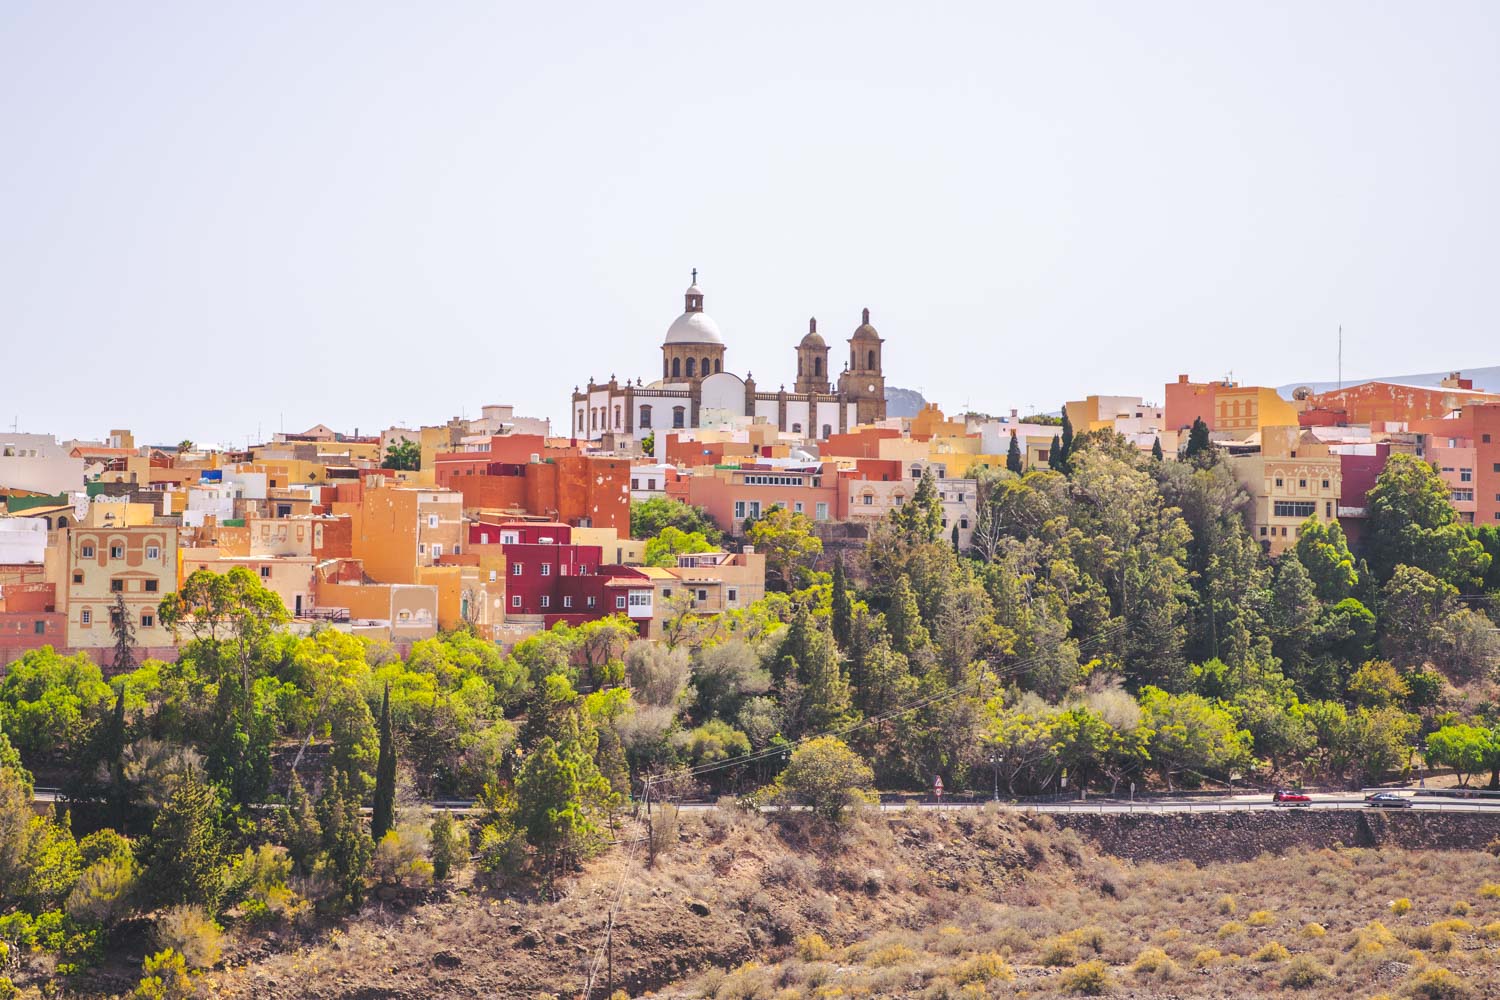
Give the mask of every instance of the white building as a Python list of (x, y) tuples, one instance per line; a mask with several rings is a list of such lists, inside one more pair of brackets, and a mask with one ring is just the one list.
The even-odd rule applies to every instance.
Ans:
[(571, 401), (571, 436), (610, 449), (646, 438), (659, 429), (727, 428), (764, 421), (793, 436), (812, 440), (885, 418), (882, 340), (869, 321), (869, 309), (864, 310), (863, 321), (849, 339), (850, 359), (834, 385), (827, 344), (817, 332), (815, 319), (796, 348), (798, 370), (792, 391), (760, 392), (749, 372), (743, 378), (724, 369), (726, 346), (716, 322), (703, 310), (704, 298), (695, 280), (685, 293), (685, 311), (670, 325), (662, 345), (662, 376), (648, 384), (641, 379), (598, 383), (590, 378), (584, 391), (575, 389)]
[(44, 562), (48, 538), (48, 523), (41, 518), (21, 517), (0, 518), (0, 565), (39, 564)]
[(84, 484), (85, 464), (83, 459), (71, 457), (68, 449), (58, 444), (53, 435), (6, 433), (0, 432), (0, 488), (54, 495), (82, 490)]

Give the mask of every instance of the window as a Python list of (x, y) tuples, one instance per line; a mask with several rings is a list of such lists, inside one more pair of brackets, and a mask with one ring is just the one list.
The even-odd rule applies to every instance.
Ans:
[(437, 514), (429, 514), (427, 519), (429, 528), (437, 528), (439, 524), (439, 518)]
[(440, 544), (434, 544), (431, 548), (432, 557), (436, 559), (441, 557), (443, 553), (443, 546)]
[(1326, 490), (1330, 488), (1330, 480), (1324, 478), (1321, 483), (1322, 488)]
[(685, 407), (676, 405), (673, 409), (673, 428), (681, 428), (685, 427)]
[(111, 559), (123, 559), (125, 554), (125, 550), (123, 545), (111, 545), (109, 551), (109, 555)]
[[(85, 543), (81, 546), (80, 553), (80, 557), (86, 559), (92, 559), (95, 555), (95, 550), (92, 544)], [(1500, 464), (1497, 464), (1496, 471), (1500, 471)]]
[(80, 614), (80, 623), (83, 625), (90, 625), (92, 621), (92, 613), (90, 609), (84, 608)]
[(791, 427), (792, 433), (797, 434), (802, 434), (802, 424), (799, 422), (794, 422)]
[(259, 572), (262, 579), (269, 579), (271, 575), (271, 567), (267, 565), (263, 565), (259, 567)]
[(1491, 443), (1491, 434), (1485, 432), (1482, 436), (1482, 442), (1486, 444)]
[(425, 556), (427, 553), (427, 547), (426, 543), (419, 543), (419, 554)]
[(727, 602), (736, 602), (738, 599), (738, 595), (737, 588), (727, 588), (726, 595)]
[(550, 595), (543, 594), (540, 599), (540, 605), (542, 608), (546, 608), (550, 607)]
[(34, 624), (34, 633), (38, 635), (44, 635), (46, 631), (46, 622), (43, 620), (37, 620)]
[(1473, 489), (1455, 489), (1450, 492), (1453, 502), (1472, 502), (1474, 499), (1474, 493)]
[(697, 589), (696, 596), (697, 601), (704, 602), (708, 601), (708, 591), (705, 589)]
[[(1313, 516), (1316, 510), (1316, 503), (1308, 501), (1282, 501), (1278, 500), (1273, 503), (1273, 514), (1277, 517), (1286, 517), (1303, 519)], [(1283, 534), (1286, 528), (1282, 528)]]
[(1275, 484), (1276, 488), (1282, 488), (1284, 484), (1284, 480), (1280, 477), (1275, 478)]
[(519, 576), (523, 575), (523, 563), (517, 562), (512, 564), (512, 576)]
[(154, 561), (159, 560), (161, 554), (160, 547), (155, 545), (148, 545), (146, 548), (146, 559)]
[(1260, 535), (1263, 537), (1267, 536), (1268, 531), (1267, 527), (1261, 526), (1259, 530)]
[(1332, 519), (1334, 515), (1333, 512), (1333, 503), (1330, 501), (1325, 501), (1325, 518)]
[(745, 515), (745, 501), (735, 501), (734, 506), (734, 517), (738, 520), (744, 519)]
[(963, 530), (967, 530), (969, 527), (969, 521), (967, 517), (960, 517), (960, 528)]
[(828, 504), (825, 502), (819, 502), (815, 504), (815, 520), (828, 520)]
[(662, 595), (663, 599), (669, 599), (672, 594), (672, 590), (669, 588), (663, 588)]
[(1307, 479), (1299, 479), (1299, 489), (1305, 490), (1307, 487)]
[(123, 580), (115, 579), (116, 580), (111, 580), (110, 589), (112, 593), (123, 593), (125, 589)]
[(74, 585), (82, 585), (84, 581), (84, 574), (81, 572), (74, 572), (72, 578)]
[[(630, 607), (635, 608), (649, 608), (651, 605), (651, 594), (648, 592), (631, 592), (628, 596), (628, 602)], [(617, 605), (619, 600), (622, 600), (617, 598)]]
[(873, 494), (866, 493), (862, 495), (862, 503), (867, 506), (873, 505), (874, 499)]
[(552, 567), (551, 564), (543, 563), (540, 567), (540, 575), (544, 577), (550, 576)]
[(571, 595), (564, 595), (562, 600), (564, 609), (568, 609), (572, 608), (573, 599)]
[(520, 608), (522, 605), (522, 599), (520, 595), (512, 595), (512, 608)]
[(140, 620), (141, 627), (146, 628), (154, 627), (154, 615), (150, 612), (142, 612)]
[(822, 428), (822, 438), (826, 440), (831, 436), (832, 428), (830, 424), (824, 424)]
[(586, 606), (589, 608), (594, 608), (596, 605), (596, 597), (592, 596), (588, 596), (586, 599)]
[(640, 489), (639, 479), (634, 477), (631, 480), (631, 488), (633, 492)]
[(616, 597), (616, 610), (624, 610), (626, 607), (626, 598), (623, 594)]
[(804, 512), (804, 503), (800, 501), (796, 501), (793, 506), (794, 508), (794, 513), (800, 514)]
[(649, 429), (652, 425), (652, 407), (648, 404), (644, 404), (639, 407), (639, 412), (638, 427), (645, 429)]
[(1460, 482), (1467, 483), (1473, 481), (1473, 472), (1472, 468), (1460, 468), (1459, 472)]

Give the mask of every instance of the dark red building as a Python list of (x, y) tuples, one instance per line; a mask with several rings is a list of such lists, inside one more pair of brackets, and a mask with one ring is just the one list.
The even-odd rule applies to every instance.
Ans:
[(540, 618), (548, 629), (559, 621), (574, 625), (620, 613), (635, 622), (642, 636), (648, 635), (653, 608), (653, 584), (646, 574), (630, 566), (602, 566), (602, 546), (573, 544), (569, 525), (558, 522), (508, 522), (470, 524), (469, 544), (501, 544), (506, 564), (506, 615), (507, 619)]

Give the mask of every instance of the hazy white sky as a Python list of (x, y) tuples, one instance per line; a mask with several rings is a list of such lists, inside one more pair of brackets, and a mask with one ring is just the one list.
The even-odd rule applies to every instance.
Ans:
[(1500, 4), (1480, 3), (947, 3), (401, 4), (7, 3), (0, 18), (0, 423), (88, 437), (122, 425), (153, 441), (228, 440), (323, 422), (345, 429), (434, 422), (493, 401), (565, 422), (569, 390), (590, 375), (651, 376), (693, 266), (728, 344), (728, 366), (770, 389), (794, 376), (793, 348), (811, 314), (839, 347), (868, 305), (886, 343), (887, 378), (953, 408), (1048, 407), (1087, 391), (1159, 394), (1177, 371), (1273, 384), (1334, 375), (1336, 325), (1345, 325), (1345, 377), (1499, 363)]

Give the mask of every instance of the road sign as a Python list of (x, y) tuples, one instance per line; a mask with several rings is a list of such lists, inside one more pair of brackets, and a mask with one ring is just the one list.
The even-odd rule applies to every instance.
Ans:
[(939, 775), (934, 778), (933, 789), (934, 797), (940, 801), (943, 793), (943, 782), (941, 776)]

